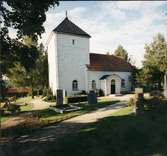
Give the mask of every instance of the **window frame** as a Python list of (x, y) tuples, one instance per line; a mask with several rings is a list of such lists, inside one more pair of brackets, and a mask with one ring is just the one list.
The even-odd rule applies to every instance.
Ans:
[(78, 81), (77, 80), (73, 80), (72, 83), (72, 90), (74, 91), (78, 91)]
[(75, 45), (75, 39), (72, 39), (72, 45)]
[(91, 86), (92, 90), (96, 90), (96, 81), (94, 80), (91, 81)]

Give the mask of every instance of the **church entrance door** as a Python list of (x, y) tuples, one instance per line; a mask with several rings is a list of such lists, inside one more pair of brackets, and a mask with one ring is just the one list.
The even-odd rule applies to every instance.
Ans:
[(115, 80), (113, 78), (111, 81), (111, 94), (115, 94), (115, 86), (116, 88), (115, 84)]

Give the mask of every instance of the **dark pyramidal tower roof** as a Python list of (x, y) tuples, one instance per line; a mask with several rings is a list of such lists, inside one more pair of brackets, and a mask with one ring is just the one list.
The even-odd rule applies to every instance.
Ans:
[(91, 37), (91, 36), (76, 25), (67, 18), (69, 17), (66, 17), (53, 31), (55, 32), (64, 33), (77, 35), (87, 37)]

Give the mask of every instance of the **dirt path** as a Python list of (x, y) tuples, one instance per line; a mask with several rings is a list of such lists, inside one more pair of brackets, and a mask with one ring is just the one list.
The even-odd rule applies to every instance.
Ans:
[[(51, 145), (61, 137), (70, 133), (74, 133), (81, 129), (81, 128), (86, 126), (103, 118), (110, 116), (115, 112), (126, 106), (124, 102), (120, 102), (113, 105), (108, 106), (104, 108), (99, 109), (96, 111), (79, 116), (66, 120), (58, 124), (57, 124), (43, 128), (30, 134), (31, 135), (22, 136), (18, 138), (13, 141), (10, 141), (10, 146), (3, 146), (4, 153), (7, 151), (11, 151), (11, 155), (13, 151), (14, 152), (19, 156), (27, 156), (32, 154), (30, 153), (37, 152), (39, 156), (41, 151), (45, 151), (49, 145)], [(3, 154), (2, 156), (7, 156)], [(8, 155), (10, 156), (9, 152)]]
[(33, 105), (33, 109), (31, 110), (40, 110), (48, 108), (50, 105), (54, 105), (56, 103), (54, 102), (46, 102), (39, 98), (31, 100), (31, 102), (29, 102)]

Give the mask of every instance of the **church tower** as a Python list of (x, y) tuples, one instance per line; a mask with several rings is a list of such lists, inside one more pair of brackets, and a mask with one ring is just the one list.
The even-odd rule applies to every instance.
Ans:
[(66, 17), (52, 32), (49, 38), (48, 43), (48, 53), (49, 75), (49, 85), (53, 92), (53, 94), (55, 94), (57, 89), (64, 89), (66, 90), (68, 95), (72, 95), (79, 92), (83, 90), (87, 91), (87, 78), (86, 74), (87, 70), (86, 65), (90, 64), (89, 57), (89, 40), (91, 36), (84, 31), (67, 18), (67, 14)]

